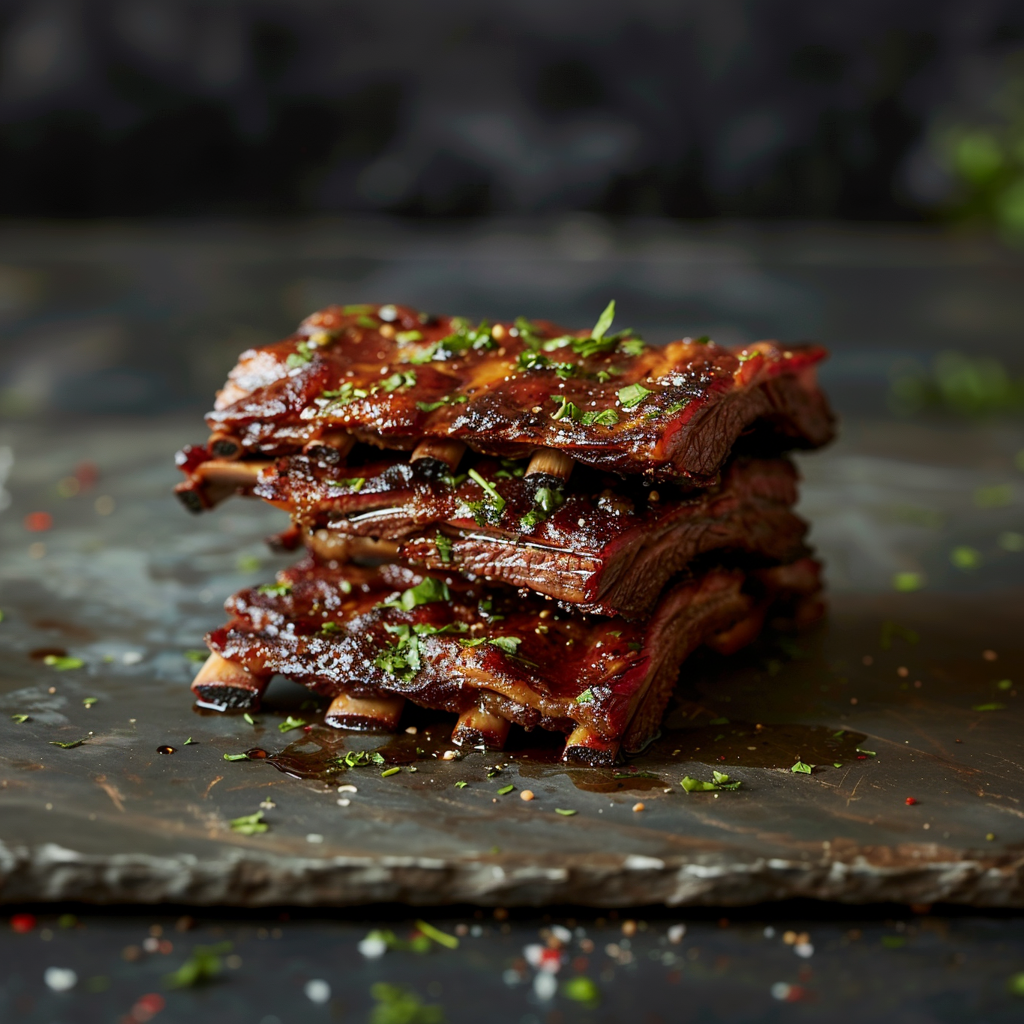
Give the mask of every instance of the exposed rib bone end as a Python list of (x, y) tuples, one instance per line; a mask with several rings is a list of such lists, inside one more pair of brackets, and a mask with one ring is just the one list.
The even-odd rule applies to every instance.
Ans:
[(315, 459), (332, 464), (338, 464), (343, 462), (355, 444), (355, 439), (348, 432), (340, 430), (326, 430), (319, 437), (308, 442), (303, 448), (303, 453)]
[(215, 653), (211, 653), (192, 682), (191, 687), (192, 691), (203, 705), (221, 710), (232, 709), (253, 709), (258, 708), (262, 694), (270, 681), (271, 675), (257, 675), (235, 662), (230, 661)]
[(427, 438), (420, 442), (413, 451), (410, 462), (418, 464), (418, 468), (429, 476), (438, 476), (455, 473), (466, 450), (466, 445), (461, 441), (445, 438)]
[(392, 541), (376, 539), (371, 537), (352, 537), (327, 528), (308, 531), (304, 538), (306, 546), (317, 559), (323, 562), (335, 561), (341, 563), (357, 560), (366, 562), (387, 561), (393, 560), (398, 555), (399, 545)]
[(241, 457), (244, 449), (238, 440), (230, 435), (222, 433), (214, 433), (209, 437), (208, 446), (210, 453), (219, 459), (228, 460), (234, 460)]
[(614, 764), (619, 752), (620, 742), (616, 740), (610, 741), (603, 738), (588, 726), (578, 725), (568, 737), (562, 758), (563, 762), (582, 764), (593, 766), (609, 766)]
[(477, 747), (481, 745), (492, 750), (503, 750), (508, 735), (511, 723), (507, 720), (478, 708), (473, 708), (461, 714), (452, 733), (452, 742), (458, 746)]
[(331, 727), (356, 731), (380, 731), (393, 732), (397, 727), (406, 701), (403, 697), (361, 698), (341, 694), (333, 700), (325, 715), (325, 723)]
[(293, 551), (299, 548), (302, 544), (303, 537), (300, 528), (293, 524), (280, 533), (267, 536), (265, 542), (270, 550), (276, 553), (284, 553)]
[(247, 460), (241, 461), (216, 459), (202, 462), (193, 470), (188, 479), (175, 487), (175, 492), (186, 508), (194, 512), (211, 509), (234, 494), (251, 495), (261, 472), (272, 463), (264, 460)]
[(531, 483), (542, 485), (562, 486), (570, 477), (575, 463), (572, 457), (558, 450), (547, 448), (542, 448), (533, 453), (524, 477), (531, 479)]

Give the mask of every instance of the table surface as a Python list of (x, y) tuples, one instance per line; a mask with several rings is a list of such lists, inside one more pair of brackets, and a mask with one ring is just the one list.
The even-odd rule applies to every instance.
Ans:
[[(587, 221), (556, 225), (498, 225), (431, 233), (390, 225), (13, 227), (0, 231), (0, 443), (10, 504), (0, 515), (2, 605), (0, 864), (4, 900), (318, 906), (386, 900), (517, 905), (745, 904), (800, 895), (835, 900), (1021, 906), (1024, 824), (1018, 684), (1022, 671), (1020, 561), (998, 538), (1022, 530), (1024, 491), (1015, 460), (1024, 443), (1020, 421), (895, 420), (885, 411), (885, 377), (896, 361), (955, 346), (1018, 360), (1022, 261), (988, 243), (912, 232), (687, 230), (655, 224), (612, 229)], [(629, 767), (645, 774), (566, 770), (512, 750), (443, 764), (430, 759), (387, 779), (366, 768), (332, 781), (358, 787), (342, 808), (334, 786), (288, 778), (267, 765), (223, 761), (224, 752), (288, 746), (276, 724), (300, 710), (305, 692), (277, 682), (254, 726), (235, 716), (196, 714), (187, 691), (193, 650), (233, 589), (269, 578), (281, 563), (261, 542), (281, 521), (275, 511), (241, 500), (193, 520), (168, 497), (173, 449), (202, 435), (199, 401), (243, 345), (272, 338), (309, 307), (329, 300), (400, 299), (476, 315), (533, 312), (582, 323), (610, 291), (649, 338), (663, 341), (678, 322), (726, 340), (815, 334), (837, 351), (825, 378), (844, 420), (839, 443), (802, 459), (803, 511), (827, 568), (832, 610), (826, 625), (792, 642), (772, 637), (733, 659), (698, 658), (688, 666), (663, 739)], [(762, 1019), (775, 981), (793, 986), (791, 1001), (832, 1000), (853, 954), (892, 977), (896, 945), (883, 921), (854, 925), (818, 917), (813, 961), (749, 924), (724, 931), (706, 922), (692, 962), (665, 937), (666, 920), (634, 938), (644, 951), (629, 964), (601, 952), (584, 971), (603, 987), (606, 1008), (631, 987), (606, 979), (689, 977), (712, 1009), (735, 999), (734, 1016)], [(373, 965), (351, 951), (370, 925), (309, 921), (285, 931), (292, 961), (306, 963), (306, 944), (337, 950), (361, 977), (336, 1013), (365, 1013), (372, 978), (410, 977), (424, 989), (434, 964), (480, 973), (480, 999), (538, 931), (526, 918), (429, 957), (395, 951)], [(950, 983), (921, 1019), (1003, 1019), (1014, 1003), (1003, 992), (1018, 922), (927, 918), (909, 927), (907, 949), (930, 941), (931, 955), (954, 956), (957, 944), (990, 954), (983, 984)], [(112, 972), (108, 993), (39, 996), (42, 982), (12, 971), (4, 993), (26, 1021), (73, 1006), (80, 1019), (127, 996)], [(101, 917), (45, 941), (105, 957), (141, 928), (137, 918)], [(524, 966), (507, 1019), (599, 1013), (534, 988), (537, 972)], [(178, 998), (230, 1017), (241, 975), (228, 968), (225, 982)], [(678, 779), (720, 769), (743, 782), (739, 791), (684, 795)], [(697, 965), (717, 942), (716, 965), (751, 951), (749, 980)], [(227, 823), (264, 803), (269, 832), (239, 836)], [(171, 953), (121, 964), (124, 979), (165, 973)], [(904, 989), (862, 986), (850, 1006), (881, 1009)], [(66, 479), (83, 460), (98, 466), (98, 482), (74, 495)], [(918, 593), (893, 593), (894, 572), (919, 572), (928, 584)], [(575, 911), (602, 950), (616, 939), (589, 911)], [(45, 649), (83, 659), (83, 668), (59, 671), (38, 659)], [(215, 924), (243, 945), (265, 924)], [(31, 534), (23, 517), (38, 510), (53, 515), (53, 529)], [(15, 957), (33, 948), (40, 929), (5, 939)], [(452, 1020), (469, 1004), (438, 974)], [(538, 796), (530, 804), (495, 792), (509, 782)], [(345, 749), (377, 747), (374, 737), (331, 737)], [(294, 970), (295, 978), (330, 975), (326, 962)], [(976, 567), (953, 565), (954, 549), (971, 548)], [(825, 949), (835, 952), (835, 976), (820, 972)], [(798, 758), (818, 766), (810, 776), (788, 770)], [(990, 992), (989, 1004), (950, 994)], [(790, 971), (766, 980), (780, 955)], [(313, 1012), (300, 987), (286, 996)]]

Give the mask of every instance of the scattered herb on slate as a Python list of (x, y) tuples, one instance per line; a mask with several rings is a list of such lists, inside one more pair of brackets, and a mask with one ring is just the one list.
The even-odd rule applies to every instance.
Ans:
[(163, 977), (165, 985), (170, 988), (181, 988), (194, 987), (213, 980), (221, 973), (222, 967), (221, 956), (232, 951), (232, 943), (225, 942), (210, 946), (198, 946), (194, 948), (188, 960), (176, 971)]
[(554, 808), (555, 813), (564, 816), (572, 816), (578, 813), (575, 809), (570, 809)]
[(94, 697), (86, 697), (82, 699), (82, 703), (85, 708), (90, 708), (98, 702), (98, 698)]
[(381, 772), (381, 777), (388, 777), (396, 774), (400, 772), (401, 768), (399, 766), (395, 766), (384, 770), (386, 771)]
[(1002, 710), (1006, 708), (1006, 705), (998, 702), (992, 702), (972, 706), (972, 710), (982, 712)]
[(919, 634), (915, 631), (890, 620), (885, 620), (881, 627), (880, 647), (884, 650), (889, 650), (892, 646), (894, 639), (899, 638), (912, 645), (919, 643)]
[(243, 719), (249, 724), (255, 727), (257, 723), (251, 715), (247, 712), (243, 714)]
[(183, 656), (189, 661), (197, 663), (206, 661), (210, 654), (209, 650), (191, 649), (183, 652)]
[(227, 761), (246, 761), (250, 760), (249, 755), (246, 753), (231, 754), (225, 753), (222, 758)]
[(641, 405), (653, 391), (638, 383), (634, 383), (618, 390), (618, 398), (623, 408), (630, 409)]
[(459, 945), (459, 940), (454, 936), (442, 931), (422, 920), (415, 920), (415, 926), (420, 932), (439, 944), (449, 949), (456, 949)]
[(279, 732), (284, 733), (304, 726), (308, 724), (305, 720), (288, 715), (284, 721), (278, 723), (278, 728)]
[(424, 1003), (418, 995), (404, 987), (379, 981), (371, 986), (370, 992), (377, 1004), (371, 1011), (369, 1019), (370, 1024), (444, 1024), (445, 1016), (441, 1005)]
[(501, 788), (497, 792), (497, 796), (506, 795), (514, 790), (515, 788), (514, 784), (510, 784), (506, 786)]
[(467, 788), (468, 784), (466, 781), (461, 780), (454, 783), (455, 787), (459, 789)]
[(191, 745), (195, 743), (195, 742), (191, 736), (186, 739), (186, 740), (183, 745)]
[(729, 721), (727, 717), (718, 717), (710, 720), (709, 724), (714, 725), (729, 724)]
[(261, 809), (253, 814), (239, 817), (230, 821), (230, 826), (232, 830), (244, 835), (250, 835), (267, 832), (270, 826), (263, 820), (264, 814)]
[(713, 770), (713, 781), (708, 782), (687, 776), (682, 779), (680, 784), (686, 793), (709, 791), (736, 790), (741, 786), (741, 781), (732, 781), (729, 775)]
[(795, 773), (812, 774), (812, 766), (801, 761), (799, 761), (791, 767), (790, 771)]
[(336, 762), (350, 768), (363, 767), (375, 764), (385, 764), (385, 759), (378, 751), (350, 751), (345, 754), (343, 758), (336, 758)]
[(877, 756), (875, 752), (861, 748), (857, 747), (856, 750), (857, 753), (864, 754), (873, 757)]
[(50, 745), (54, 745), (64, 749), (73, 749), (82, 745), (86, 742), (85, 738), (69, 742), (53, 741), (49, 741)]
[(1, 624), (4, 620), (4, 613), (1, 609), (0, 612), (0, 622)]
[(14, 714), (16, 715), (11, 715), (11, 719), (19, 724), (23, 724), (31, 720), (29, 714)]
[(257, 588), (258, 593), (274, 597), (281, 597), (291, 595), (293, 586), (289, 583), (275, 583), (273, 584), (263, 584)]
[(85, 662), (81, 659), (76, 657), (48, 655), (44, 659), (44, 664), (54, 668), (59, 671), (78, 669), (84, 667)]

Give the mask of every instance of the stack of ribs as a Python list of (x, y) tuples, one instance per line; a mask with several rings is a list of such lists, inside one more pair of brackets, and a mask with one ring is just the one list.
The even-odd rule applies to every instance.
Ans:
[(833, 418), (814, 377), (824, 349), (762, 342), (731, 350), (702, 337), (651, 347), (628, 330), (612, 332), (613, 303), (591, 331), (568, 332), (547, 321), (471, 322), (394, 305), (330, 307), (307, 318), (289, 339), (243, 353), (208, 417), (209, 441), (180, 451), (178, 496), (193, 511), (207, 510), (233, 494), (256, 496), (290, 513), (292, 526), (274, 542), (305, 555), (273, 583), (241, 591), (226, 602), (230, 622), (206, 637), (211, 654), (191, 686), (200, 703), (219, 708), (254, 708), (275, 673), (297, 681), (329, 700), (326, 723), (348, 729), (396, 729), (406, 702), (455, 714), (454, 743), (502, 748), (512, 725), (566, 734), (565, 759), (598, 765), (643, 748), (655, 735), (685, 659), (701, 647), (728, 654), (755, 640), (764, 626), (803, 628), (822, 615), (820, 569), (804, 543), (806, 524), (794, 514), (798, 477), (786, 451), (823, 445), (833, 434)]

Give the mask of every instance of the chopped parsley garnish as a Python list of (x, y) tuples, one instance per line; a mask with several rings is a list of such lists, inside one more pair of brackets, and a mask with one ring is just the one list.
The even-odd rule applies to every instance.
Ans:
[(304, 726), (308, 723), (305, 720), (288, 715), (286, 719), (278, 724), (278, 728), (279, 732), (284, 733)]
[(619, 351), (623, 354), (629, 356), (635, 356), (639, 355), (645, 350), (646, 346), (645, 342), (639, 338), (626, 338), (619, 343)]
[(337, 622), (329, 621), (322, 624), (319, 631), (322, 634), (329, 635), (340, 632), (342, 628)]
[(632, 651), (639, 651), (643, 649), (643, 644), (640, 642), (634, 641), (632, 642), (628, 642), (627, 645), (628, 649)]
[(574, 698), (575, 703), (582, 704), (586, 704), (594, 702), (596, 698), (591, 688), (588, 688), (583, 691)]
[(209, 656), (210, 652), (204, 649), (191, 649), (183, 652), (183, 656), (188, 660), (195, 663), (205, 662)]
[(796, 773), (811, 774), (813, 766), (798, 760), (791, 768), (790, 771)]
[(395, 766), (384, 770), (386, 771), (381, 772), (381, 777), (389, 777), (393, 775), (398, 774), (401, 770), (400, 766)]
[(31, 720), (29, 714), (15, 714), (10, 716), (12, 720), (20, 724), (23, 724)]
[(377, 307), (369, 304), (350, 304), (342, 306), (342, 311), (344, 315), (372, 314)]
[(887, 620), (882, 624), (881, 631), (880, 645), (883, 650), (889, 650), (892, 646), (893, 640), (897, 638), (901, 639), (912, 645), (918, 644), (920, 638), (918, 633), (914, 630), (903, 626), (891, 620)]
[(248, 753), (229, 754), (225, 753), (222, 758), (227, 761), (245, 761), (250, 760)]
[(327, 413), (344, 406), (356, 400), (368, 397), (369, 391), (362, 388), (356, 388), (353, 384), (346, 382), (339, 388), (335, 390), (329, 390), (322, 392), (320, 398), (328, 400), (328, 404), (324, 407), (323, 412)]
[(464, 623), (453, 623), (443, 627), (437, 627), (421, 624), (410, 626), (405, 624), (386, 626), (387, 631), (397, 637), (396, 641), (377, 656), (374, 661), (375, 666), (402, 680), (407, 682), (413, 679), (421, 667), (420, 640), (422, 636), (453, 632), (465, 632), (469, 627)]
[(708, 782), (687, 776), (682, 779), (680, 784), (686, 793), (698, 792), (735, 790), (741, 787), (741, 781), (731, 781), (729, 776), (716, 770), (713, 774), (713, 781)]
[(327, 485), (330, 486), (350, 490), (355, 493), (359, 492), (366, 482), (366, 478), (362, 477), (356, 477), (352, 478), (346, 478), (335, 480), (326, 481)]
[(549, 358), (537, 351), (527, 349), (519, 354), (516, 361), (516, 372), (524, 372), (546, 369), (550, 364)]
[(530, 530), (546, 519), (548, 515), (559, 508), (564, 502), (564, 496), (560, 490), (546, 487), (539, 487), (535, 492), (534, 497), (535, 507), (520, 518), (521, 529)]
[(54, 745), (64, 749), (73, 749), (82, 745), (86, 742), (85, 738), (69, 742), (54, 741), (50, 741), (50, 745)]
[(425, 412), (431, 412), (446, 405), (467, 403), (468, 397), (464, 395), (449, 395), (435, 401), (429, 402), (417, 401), (416, 405), (419, 410)]
[(367, 315), (361, 315), (356, 318), (356, 324), (367, 329), (377, 329), (380, 325), (379, 321)]
[(288, 356), (286, 360), (286, 366), (290, 369), (302, 366), (312, 361), (312, 353), (307, 342), (299, 342), (296, 347), (296, 351)]
[(516, 317), (515, 324), (515, 328), (520, 338), (525, 346), (530, 349), (538, 349), (542, 340), (534, 325), (524, 317)]
[(252, 716), (252, 715), (247, 712), (243, 714), (243, 719), (249, 724), (255, 727), (258, 724)]
[(411, 370), (406, 372), (396, 371), (384, 379), (380, 384), (380, 388), (385, 392), (390, 393), (401, 387), (411, 387), (415, 385), (417, 381), (417, 376), (415, 371)]
[(641, 405), (652, 392), (651, 390), (638, 383), (634, 383), (618, 390), (618, 398), (623, 408), (629, 409)]
[(679, 401), (671, 404), (665, 408), (660, 410), (655, 410), (646, 414), (646, 418), (650, 420), (656, 419), (662, 416), (669, 416), (681, 411), (687, 407), (688, 403), (683, 401)]
[(469, 471), (469, 478), (475, 483), (482, 487), (484, 493), (500, 519), (502, 514), (505, 510), (505, 499), (499, 494), (494, 484), (484, 479), (474, 468)]
[(459, 945), (459, 940), (454, 936), (444, 932), (422, 920), (415, 920), (415, 926), (421, 933), (444, 947), (451, 949), (456, 949)]
[(455, 782), (454, 784), (456, 788), (461, 789), (468, 787), (468, 782), (460, 780)]
[(564, 816), (572, 816), (578, 813), (575, 809), (570, 809), (554, 808), (555, 813)]
[(594, 425), (613, 426), (619, 423), (619, 417), (617, 412), (611, 408), (599, 411), (587, 411), (582, 414), (582, 423), (585, 425)]
[(376, 764), (385, 764), (385, 759), (378, 751), (349, 751), (342, 757), (335, 759), (338, 764), (350, 768), (364, 767)]
[(268, 832), (269, 826), (263, 819), (264, 815), (262, 809), (253, 814), (239, 817), (230, 821), (230, 826), (233, 831), (245, 835), (251, 835)]
[(465, 648), (474, 648), (485, 644), (489, 644), (498, 648), (507, 654), (515, 656), (519, 645), (522, 642), (520, 638), (508, 637), (500, 637), (488, 638), (459, 639), (459, 643)]
[(441, 563), (449, 564), (452, 560), (452, 553), (453, 547), (451, 539), (441, 532), (439, 530), (436, 534), (435, 543)]
[[(982, 712), (1002, 710), (1006, 708), (1006, 705), (998, 702), (993, 702), (991, 703), (978, 704), (972, 706), (972, 710)], [(868, 753), (866, 750), (864, 753)]]
[(191, 736), (186, 739), (186, 740), (183, 745), (191, 745), (195, 743), (195, 742)]
[(559, 408), (552, 414), (552, 419), (556, 421), (569, 420), (573, 422), (577, 422), (581, 419), (582, 413), (579, 407), (565, 397), (560, 395), (551, 395), (552, 400), (559, 404)]
[(497, 795), (501, 796), (513, 792), (515, 788), (514, 784), (510, 784), (506, 786), (501, 788), (497, 791)]
[(44, 659), (44, 664), (54, 668), (59, 671), (63, 671), (76, 669), (84, 667), (85, 662), (81, 659), (76, 657), (48, 655)]
[(408, 330), (410, 331), (398, 332), (395, 335), (395, 340), (400, 344), (408, 344), (422, 340), (423, 336), (422, 332), (415, 330)]
[(263, 584), (257, 588), (257, 592), (266, 596), (279, 597), (289, 596), (292, 592), (292, 585), (289, 583), (277, 583), (273, 584)]
[(489, 350), (496, 347), (496, 343), (491, 336), (490, 325), (487, 321), (483, 321), (474, 329), (463, 318), (453, 318), (451, 322), (454, 329), (452, 334), (433, 343), (426, 348), (409, 356), (407, 361), (416, 365), (455, 358), (471, 350)]
[(404, 591), (398, 598), (382, 603), (380, 607), (392, 607), (411, 612), (417, 606), (429, 603), (450, 600), (450, 593), (448, 587), (443, 581), (431, 576), (425, 576), (419, 584)]

